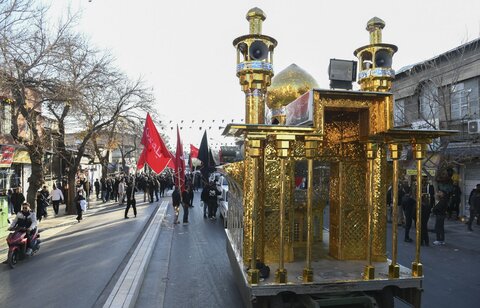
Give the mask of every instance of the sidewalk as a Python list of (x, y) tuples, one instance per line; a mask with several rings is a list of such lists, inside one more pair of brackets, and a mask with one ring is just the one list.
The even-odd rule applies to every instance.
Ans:
[[(48, 216), (47, 218), (43, 218), (41, 222), (38, 223), (38, 228), (40, 233), (40, 238), (44, 241), (74, 224), (77, 224), (76, 215), (69, 215), (65, 213), (65, 204), (60, 204), (59, 215), (55, 215), (51, 205), (47, 208)], [(90, 196), (88, 203), (88, 210), (82, 215), (87, 217), (107, 208), (115, 208), (119, 206), (118, 202), (110, 201), (103, 203), (101, 199), (97, 201), (95, 196)], [(8, 248), (6, 241), (6, 236), (4, 237), (0, 237), (0, 260), (6, 259)], [(136, 197), (141, 196), (138, 193)], [(14, 215), (9, 218), (13, 219)], [(125, 204), (120, 206), (125, 207)]]

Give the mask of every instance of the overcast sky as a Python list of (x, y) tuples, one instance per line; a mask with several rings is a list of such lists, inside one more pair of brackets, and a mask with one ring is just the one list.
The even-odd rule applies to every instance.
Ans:
[(191, 142), (198, 147), (204, 128), (211, 127), (209, 132), (213, 145), (226, 142), (219, 137), (221, 122), (238, 122), (244, 118), (244, 97), (235, 74), (236, 54), (231, 42), (237, 37), (248, 33), (248, 23), (245, 16), (249, 9), (256, 6), (262, 9), (268, 16), (263, 25), (263, 34), (274, 37), (278, 42), (274, 57), (274, 71), (279, 72), (294, 62), (313, 76), (321, 88), (328, 88), (327, 68), (330, 58), (353, 60), (353, 50), (369, 43), (368, 33), (365, 29), (367, 21), (376, 15), (387, 23), (383, 33), (383, 42), (397, 45), (399, 49), (393, 60), (394, 69), (425, 60), (480, 36), (480, 0), (424, 0), (382, 1), (262, 0), (178, 0), (172, 1), (152, 0), (52, 0), (53, 10), (61, 12), (69, 2), (74, 10), (83, 10), (79, 31), (86, 33), (97, 47), (107, 49), (117, 58), (118, 65), (133, 79), (141, 76), (155, 91), (158, 110), (174, 143), (176, 129), (170, 130), (170, 121), (183, 127), (181, 132), (185, 147)]

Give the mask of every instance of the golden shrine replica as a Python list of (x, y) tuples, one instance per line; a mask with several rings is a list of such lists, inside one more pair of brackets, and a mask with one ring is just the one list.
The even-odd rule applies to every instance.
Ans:
[[(420, 258), (420, 220), (416, 221), (416, 251), (410, 269), (397, 264), (397, 225), (392, 223), (393, 233), (391, 260), (387, 260), (386, 183), (393, 185), (393, 221), (397, 221), (399, 154), (404, 143), (412, 145), (419, 175), (427, 144), (434, 138), (449, 135), (452, 131), (434, 131), (395, 129), (393, 125), (393, 95), (389, 93), (395, 73), (391, 67), (396, 46), (382, 43), (382, 30), (386, 23), (376, 17), (368, 22), (367, 29), (370, 33), (370, 44), (356, 50), (355, 55), (359, 60), (359, 82), (362, 91), (332, 90), (319, 90), (313, 77), (294, 65), (288, 67), (277, 84), (273, 75), (273, 53), (277, 43), (275, 39), (262, 34), (262, 23), (266, 17), (262, 10), (255, 8), (246, 13), (251, 32), (234, 40), (233, 44), (237, 52), (237, 75), (244, 93), (246, 110), (245, 124), (229, 124), (223, 134), (244, 138), (245, 161), (224, 166), (223, 170), (229, 182), (229, 210), (227, 220), (228, 251), (232, 264), (237, 263), (236, 274), (245, 287), (244, 296), (252, 298), (276, 294), (286, 291), (297, 294), (373, 290), (396, 286), (395, 296), (400, 296), (419, 308), (421, 284), (423, 273)], [(267, 263), (274, 273), (273, 277), (261, 279), (257, 261)], [(416, 188), (417, 217), (421, 217), (420, 212), (422, 177), (417, 175)], [(323, 229), (323, 212), (327, 202), (329, 206), (329, 231)], [(393, 179), (387, 179), (387, 155), (393, 164)], [(266, 103), (272, 116), (264, 119)], [(299, 177), (307, 180), (301, 185), (295, 182)]]

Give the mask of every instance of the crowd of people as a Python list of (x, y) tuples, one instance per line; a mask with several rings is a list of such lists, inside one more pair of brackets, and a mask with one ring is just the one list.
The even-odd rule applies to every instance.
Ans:
[[(425, 190), (422, 194), (420, 214), (421, 212), (421, 245), (429, 246), (428, 225), (428, 221), (432, 215), (435, 219), (435, 230), (436, 240), (432, 243), (435, 245), (445, 245), (445, 233), (444, 224), (446, 219), (453, 220), (460, 219), (459, 213), (459, 208), (461, 201), (461, 190), (458, 183), (454, 183), (450, 190), (440, 189), (435, 193), (435, 189), (431, 182), (426, 185)], [(397, 224), (404, 226), (404, 241), (409, 243), (414, 241), (410, 237), (410, 230), (417, 217), (416, 201), (411, 188), (407, 183), (400, 183), (398, 189), (398, 201), (397, 199), (398, 209)], [(476, 188), (471, 191), (468, 203), (470, 206), (470, 216), (467, 225), (468, 230), (472, 231), (472, 222), (477, 216), (477, 224), (480, 225), (480, 184), (477, 184)], [(389, 187), (387, 194), (387, 221), (392, 223), (392, 187)]]

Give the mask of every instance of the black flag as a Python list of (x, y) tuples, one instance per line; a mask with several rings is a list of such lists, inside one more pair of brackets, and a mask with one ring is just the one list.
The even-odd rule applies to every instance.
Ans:
[(208, 183), (209, 176), (211, 172), (215, 171), (215, 164), (213, 160), (211, 158), (211, 153), (209, 149), (207, 135), (206, 129), (205, 131), (201, 141), (199, 149), (198, 158), (202, 163), (200, 170), (204, 182)]

